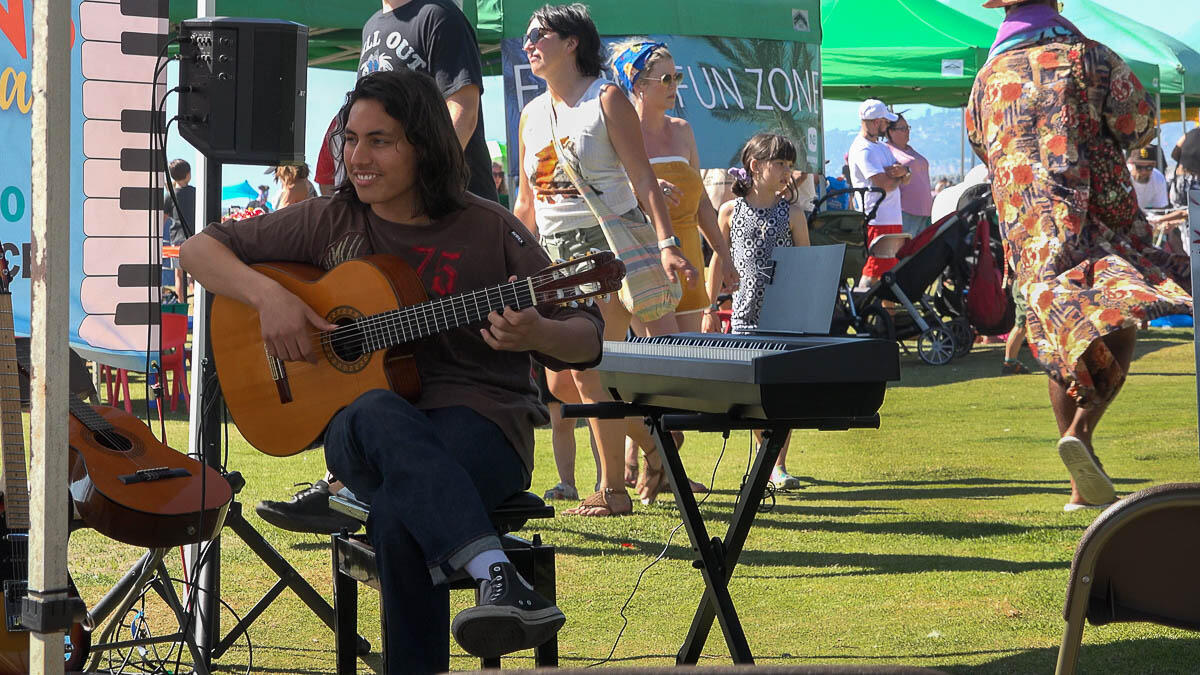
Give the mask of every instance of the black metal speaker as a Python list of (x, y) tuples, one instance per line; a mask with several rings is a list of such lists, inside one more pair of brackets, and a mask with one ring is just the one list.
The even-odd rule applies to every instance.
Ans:
[(185, 19), (179, 26), (180, 53), (178, 110), (180, 135), (210, 159), (227, 163), (272, 165), (304, 162), (308, 27), (297, 23), (270, 19), (219, 18)]

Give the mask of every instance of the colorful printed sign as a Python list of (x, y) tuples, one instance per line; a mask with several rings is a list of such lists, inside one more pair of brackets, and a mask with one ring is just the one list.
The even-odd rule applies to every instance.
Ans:
[[(147, 346), (157, 349), (161, 274), (159, 270), (160, 241), (150, 217), (161, 208), (160, 191), (149, 189), (151, 159), (149, 126), (152, 101), (161, 101), (165, 91), (165, 69), (159, 74), (157, 87), (152, 86), (158, 53), (168, 26), (165, 17), (145, 16), (166, 3), (123, 3), (118, 0), (72, 0), (71, 47), (71, 156), (71, 183), (70, 256), (71, 264), (70, 341), (83, 355), (122, 367), (144, 369)], [(32, 0), (7, 0), (7, 9), (0, 8), (0, 137), (6, 140), (9, 160), (0, 167), (0, 240), (13, 263), (21, 267), (19, 280), (12, 284), (15, 332), (29, 336), (31, 306), (29, 277), (31, 165), (31, 137)]]
[[(756, 133), (767, 131), (785, 135), (795, 143), (799, 155), (798, 168), (823, 167), (823, 136), (819, 46), (817, 33), (796, 32), (797, 37), (812, 40), (808, 42), (739, 38), (651, 35), (649, 39), (667, 43), (683, 77), (678, 96), (679, 104), (670, 114), (688, 120), (694, 131), (703, 168), (735, 166), (742, 144)], [(531, 74), (521, 38), (507, 38), (501, 41), (508, 145), (516, 149), (520, 115), (522, 107), (545, 90), (545, 83)], [(509, 174), (516, 174), (517, 151), (509, 154)], [(625, 38), (605, 37), (606, 47)]]

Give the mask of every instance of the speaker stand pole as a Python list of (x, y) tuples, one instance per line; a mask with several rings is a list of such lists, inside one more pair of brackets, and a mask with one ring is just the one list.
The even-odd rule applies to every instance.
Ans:
[[(211, 307), (211, 295), (196, 283), (194, 295), (193, 348), (193, 376), (191, 405), (192, 437), (189, 451), (211, 466), (221, 471), (221, 423), (220, 414), (223, 408), (219, 387), (215, 386), (216, 376), (207, 324)], [(220, 635), (220, 615), (219, 611), (221, 543), (219, 532), (203, 562), (199, 560), (201, 549), (199, 544), (188, 547), (189, 570), (198, 562), (202, 562), (199, 572), (194, 630), (195, 640), (206, 664), (211, 663), (212, 651)], [(203, 180), (204, 196), (203, 223), (220, 221), (221, 199), (222, 162), (206, 159)]]

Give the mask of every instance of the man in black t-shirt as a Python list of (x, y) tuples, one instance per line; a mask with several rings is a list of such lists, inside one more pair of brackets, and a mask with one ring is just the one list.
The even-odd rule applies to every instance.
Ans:
[[(466, 17), (452, 0), (383, 0), (381, 9), (364, 24), (358, 77), (372, 72), (409, 68), (432, 75), (443, 95), (470, 171), (468, 191), (492, 201), (498, 201), (498, 195), (490, 174), (491, 158), (487, 149), (480, 103), (483, 89), (482, 72), (475, 32)], [(328, 187), (340, 183), (344, 176), (340, 166), (341, 139), (328, 135), (321, 149), (314, 179), (323, 188), (322, 194), (332, 193)]]
[[(480, 104), (483, 87), (481, 63), (474, 29), (453, 0), (383, 0), (381, 9), (364, 24), (358, 74), (360, 78), (372, 72), (409, 68), (432, 76), (444, 98), (470, 173), (467, 190), (494, 203), (500, 201), (491, 172), (492, 162), (486, 146)], [(255, 508), (257, 514), (272, 525), (292, 531), (326, 534), (359, 527), (358, 522), (327, 507), (329, 493), (340, 491), (342, 484), (329, 474), (297, 493), (288, 501), (261, 500)], [(341, 165), (343, 139), (333, 133), (335, 125), (331, 124), (321, 148), (314, 177), (323, 195), (330, 193), (347, 178)]]

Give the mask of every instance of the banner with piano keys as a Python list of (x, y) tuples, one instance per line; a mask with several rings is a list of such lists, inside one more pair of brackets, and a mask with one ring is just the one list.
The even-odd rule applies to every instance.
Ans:
[[(161, 101), (165, 92), (165, 67), (155, 83), (156, 58), (168, 32), (167, 0), (67, 0), (73, 3), (70, 46), (72, 58), (71, 92), (71, 155), (58, 160), (71, 162), (70, 251), (71, 270), (70, 341), (88, 359), (143, 371), (147, 346), (156, 351), (159, 340), (161, 265), (161, 190), (150, 190), (150, 169), (162, 163), (150, 158), (150, 128), (152, 101)], [(31, 231), (30, 200), (31, 181), (32, 11), (35, 0), (7, 0), (7, 8), (0, 6), (0, 137), (6, 145), (8, 160), (0, 166), (0, 237), (11, 262), (21, 266), (20, 279), (12, 286), (16, 333), (30, 335), (29, 252)]]

